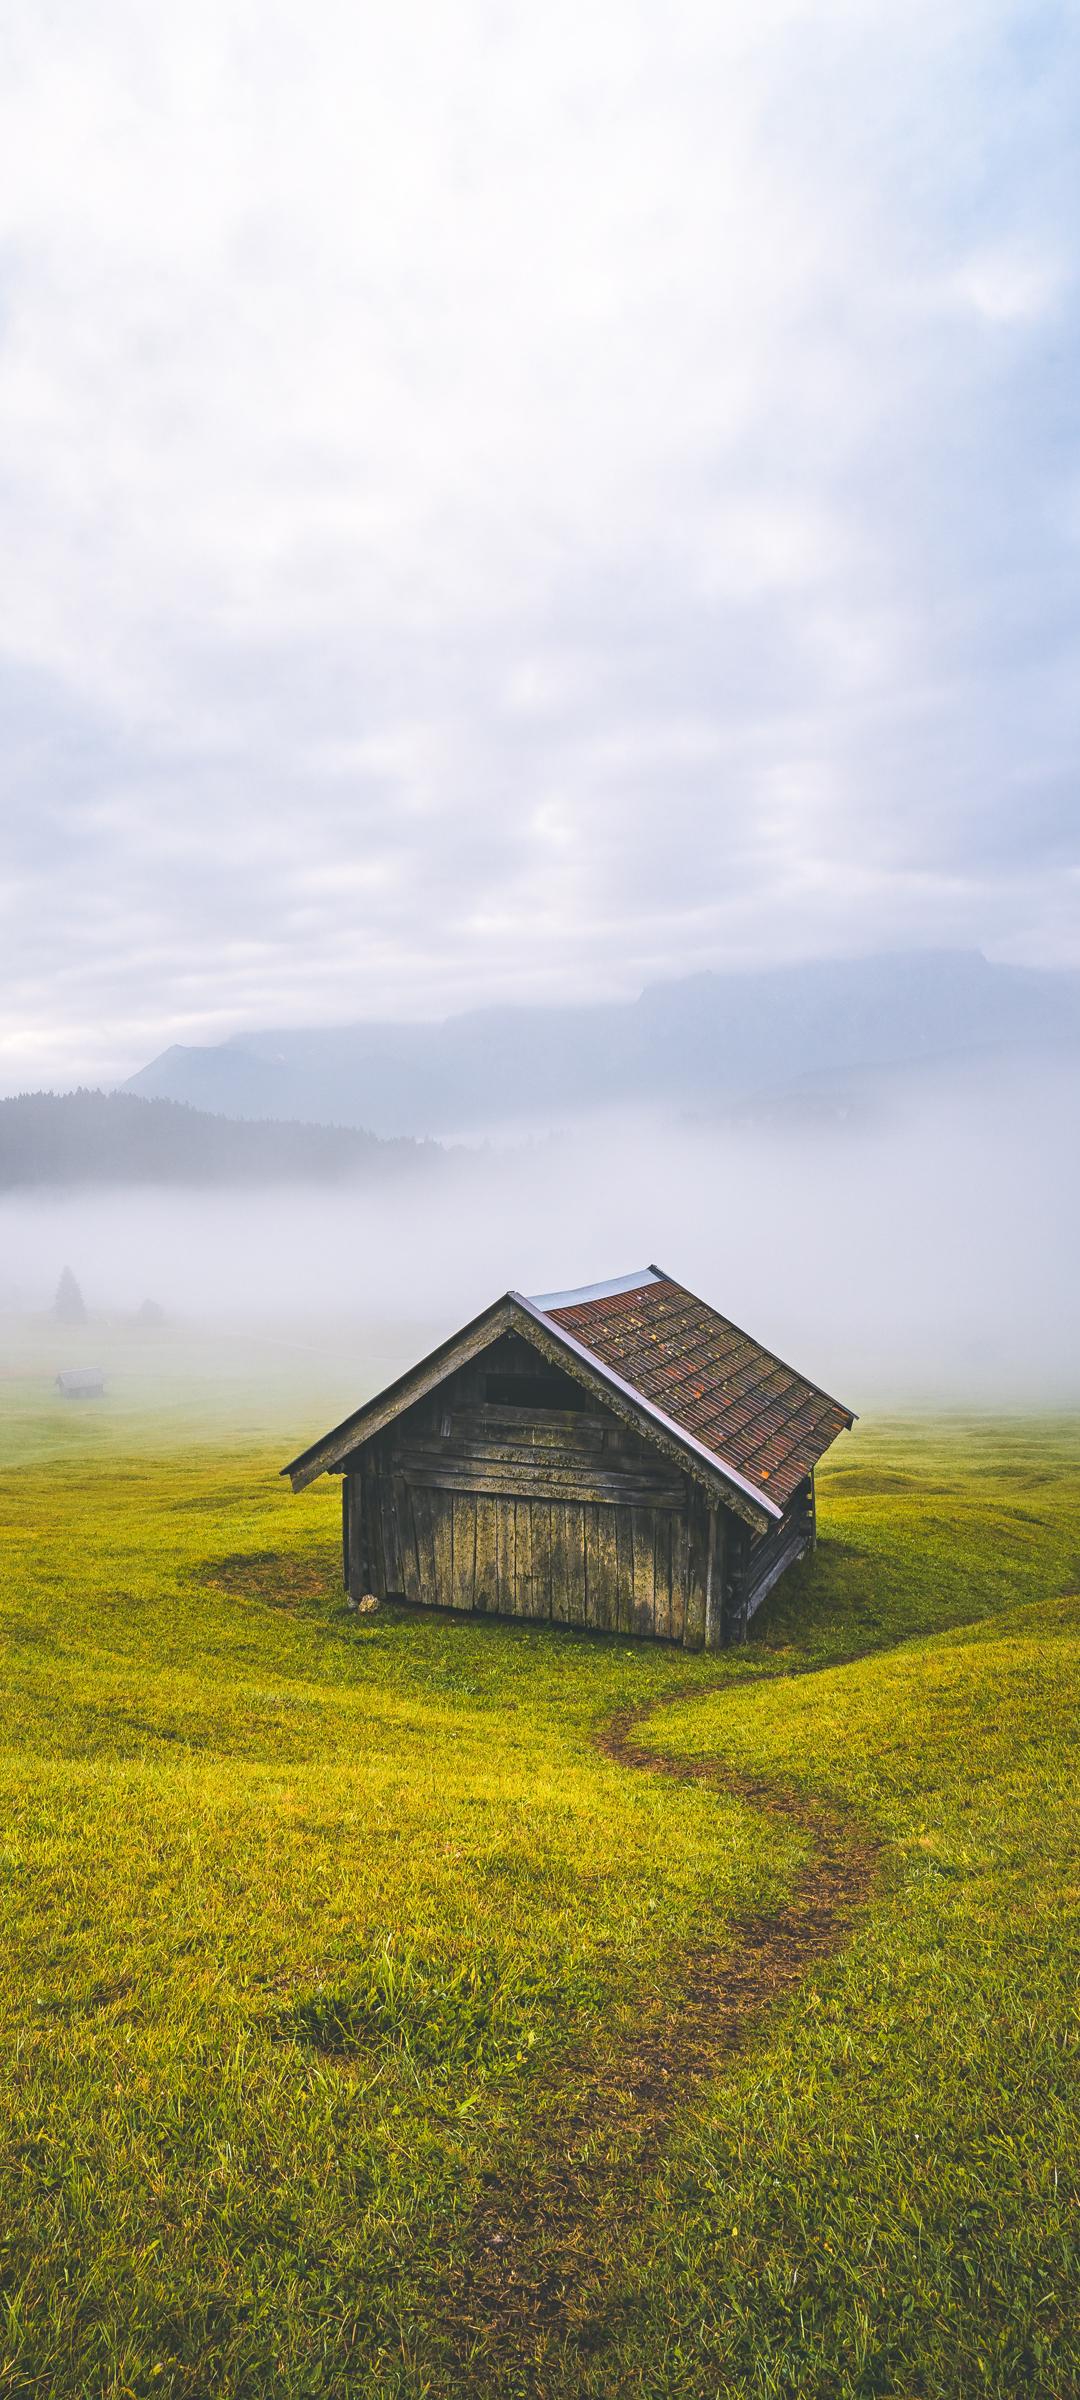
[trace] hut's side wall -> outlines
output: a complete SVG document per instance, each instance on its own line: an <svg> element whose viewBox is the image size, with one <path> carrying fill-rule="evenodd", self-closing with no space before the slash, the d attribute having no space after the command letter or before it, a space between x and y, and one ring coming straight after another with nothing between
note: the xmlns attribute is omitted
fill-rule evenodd
<svg viewBox="0 0 1080 2400"><path fill-rule="evenodd" d="M349 1590L400 1594L412 1602L658 1637L700 1648L705 1640L709 1541L707 1508L694 1483L517 1337L507 1335L346 1462L346 1553ZM722 1588L726 1519L720 1511L712 1574Z"/></svg>
<svg viewBox="0 0 1080 2400"><path fill-rule="evenodd" d="M787 1568L814 1546L816 1535L814 1486L812 1474L799 1486L781 1520L764 1534L748 1542L743 1534L741 1553L731 1585L728 1619L728 1639L744 1639L748 1622Z"/></svg>

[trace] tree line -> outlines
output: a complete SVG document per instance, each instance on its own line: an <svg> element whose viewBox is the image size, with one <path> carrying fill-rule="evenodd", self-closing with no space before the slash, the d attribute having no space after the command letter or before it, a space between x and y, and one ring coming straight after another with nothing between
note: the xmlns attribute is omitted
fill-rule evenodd
<svg viewBox="0 0 1080 2400"><path fill-rule="evenodd" d="M346 1180L432 1166L443 1155L436 1144L408 1139L387 1139L350 1127L221 1117L174 1101L80 1088L68 1093L29 1092L0 1101L0 1189L39 1186L76 1187L89 1184L234 1185Z"/></svg>

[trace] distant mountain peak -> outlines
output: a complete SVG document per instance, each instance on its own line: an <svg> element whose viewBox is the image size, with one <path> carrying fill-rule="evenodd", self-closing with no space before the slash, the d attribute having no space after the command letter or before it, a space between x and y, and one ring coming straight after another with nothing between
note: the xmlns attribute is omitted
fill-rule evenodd
<svg viewBox="0 0 1080 2400"><path fill-rule="evenodd" d="M709 970L653 983L632 1001L484 1007L434 1023L364 1022L320 1028L252 1030L210 1047L171 1046L122 1087L135 1095L174 1098L215 1114L373 1128L382 1135L466 1135L510 1123L556 1125L587 1110L643 1104L702 1109L793 1088L834 1090L850 1077L1001 1050L1037 1049L1080 1040L1080 974L996 965L976 950L914 950L745 970Z"/></svg>

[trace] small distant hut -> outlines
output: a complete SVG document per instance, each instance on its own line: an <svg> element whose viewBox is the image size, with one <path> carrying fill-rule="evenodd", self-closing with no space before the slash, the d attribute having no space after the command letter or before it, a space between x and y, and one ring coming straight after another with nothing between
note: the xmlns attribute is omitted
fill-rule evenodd
<svg viewBox="0 0 1080 2400"><path fill-rule="evenodd" d="M529 1299L513 1290L284 1468L297 1492L324 1473L342 1475L344 1576L347 1593L666 1639L697 1650L744 1639L750 1619L780 1576L816 1540L814 1466L854 1415L656 1266L611 1281Z"/></svg>
<svg viewBox="0 0 1080 2400"><path fill-rule="evenodd" d="M59 1371L55 1379L55 1388L65 1397L79 1399L102 1397L105 1392L105 1374L100 1368L84 1367Z"/></svg>

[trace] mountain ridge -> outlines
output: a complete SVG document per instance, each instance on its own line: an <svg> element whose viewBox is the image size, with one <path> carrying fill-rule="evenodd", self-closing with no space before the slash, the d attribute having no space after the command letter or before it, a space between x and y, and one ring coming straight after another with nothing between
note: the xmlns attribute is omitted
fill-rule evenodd
<svg viewBox="0 0 1080 2400"><path fill-rule="evenodd" d="M556 1123L605 1105L666 1104L697 1108L785 1090L829 1089L874 1072L1005 1051L1054 1049L1080 1042L1080 972L998 966L975 951L920 951L756 970L706 971L649 985L634 1000L479 1008L426 1024L371 1020L321 1028L256 1029L204 1048L173 1045L120 1086L125 1093L176 1100L224 1117L370 1129L383 1138L477 1134L504 1122Z"/></svg>

